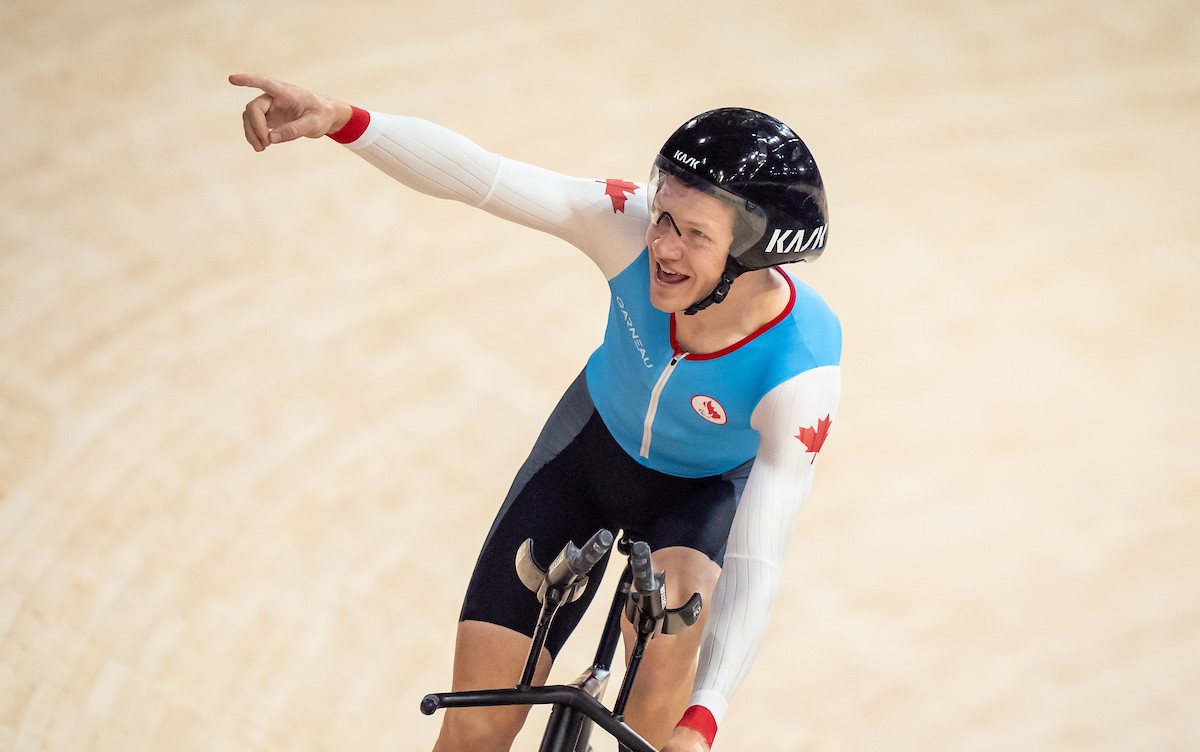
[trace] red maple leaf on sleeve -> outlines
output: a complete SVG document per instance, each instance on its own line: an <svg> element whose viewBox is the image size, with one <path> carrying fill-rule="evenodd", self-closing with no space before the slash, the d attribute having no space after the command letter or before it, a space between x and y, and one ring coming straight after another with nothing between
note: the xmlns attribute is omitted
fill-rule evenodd
<svg viewBox="0 0 1200 752"><path fill-rule="evenodd" d="M609 179L602 181L595 181L606 185L605 193L611 200L613 205L614 213L624 213L627 199L635 193L638 187L635 183L623 180L613 179Z"/></svg>
<svg viewBox="0 0 1200 752"><path fill-rule="evenodd" d="M815 462L815 457L822 447L828 434L831 424L831 419L828 415L824 418L819 420L815 427L801 427L798 434L794 436L804 444L808 452L814 455L812 461Z"/></svg>

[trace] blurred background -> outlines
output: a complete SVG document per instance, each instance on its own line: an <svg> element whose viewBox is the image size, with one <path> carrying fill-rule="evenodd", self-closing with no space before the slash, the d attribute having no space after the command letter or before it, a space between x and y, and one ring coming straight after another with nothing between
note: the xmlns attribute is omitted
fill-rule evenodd
<svg viewBox="0 0 1200 752"><path fill-rule="evenodd" d="M1196 179L1200 166L1200 16L1193 2L912 0L704 5L679 2L291 2L15 0L0 7L0 102L5 116L0 225L0 750L417 750L430 748L439 723L416 710L424 693L447 689L459 597L492 516L545 417L603 332L607 288L588 261L563 242L403 189L327 138L253 152L243 139L239 112L255 92L229 86L228 73L261 72L373 109L422 116L460 131L490 150L570 174L643 180L664 137L695 112L729 104L766 110L794 126L818 156L833 220L827 254L795 272L827 297L845 327L844 398L807 505L798 520L767 644L722 727L717 749L1185 752L1200 749L1200 375ZM554 680L568 680L590 659L601 609L595 609L560 659ZM517 748L535 748L537 711Z"/></svg>

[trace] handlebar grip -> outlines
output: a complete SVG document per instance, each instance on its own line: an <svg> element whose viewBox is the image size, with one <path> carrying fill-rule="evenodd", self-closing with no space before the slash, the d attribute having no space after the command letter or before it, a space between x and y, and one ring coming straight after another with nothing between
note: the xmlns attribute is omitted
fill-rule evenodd
<svg viewBox="0 0 1200 752"><path fill-rule="evenodd" d="M424 696L420 704L420 710L425 715L431 715L441 707L440 699L437 695L432 694Z"/></svg>
<svg viewBox="0 0 1200 752"><path fill-rule="evenodd" d="M643 541L636 541L632 547L629 559L633 574L635 588L639 591L645 593L650 593L657 590L659 585L655 576L651 559L651 553L649 545Z"/></svg>
<svg viewBox="0 0 1200 752"><path fill-rule="evenodd" d="M601 529L594 534L584 546L576 551L572 551L568 558L568 565L573 573L577 575L584 575L590 572L595 565L608 553L614 542L614 535L608 529Z"/></svg>

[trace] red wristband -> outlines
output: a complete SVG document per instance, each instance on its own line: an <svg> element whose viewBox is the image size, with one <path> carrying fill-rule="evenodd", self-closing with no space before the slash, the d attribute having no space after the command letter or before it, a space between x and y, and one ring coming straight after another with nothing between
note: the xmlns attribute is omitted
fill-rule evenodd
<svg viewBox="0 0 1200 752"><path fill-rule="evenodd" d="M362 136L370 122L370 114L365 110L352 106L352 115L345 125L340 129L327 135L338 143L347 144L352 143Z"/></svg>
<svg viewBox="0 0 1200 752"><path fill-rule="evenodd" d="M676 727L685 727L696 731L702 735L711 749L717 730L717 722L709 709L700 705L692 705L686 711Z"/></svg>

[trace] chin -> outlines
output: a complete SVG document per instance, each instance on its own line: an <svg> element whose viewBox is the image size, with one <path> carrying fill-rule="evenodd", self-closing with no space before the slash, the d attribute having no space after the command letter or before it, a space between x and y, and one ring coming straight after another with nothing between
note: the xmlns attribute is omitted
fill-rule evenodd
<svg viewBox="0 0 1200 752"><path fill-rule="evenodd" d="M665 313L681 313L691 305L692 301L681 295L665 295L658 291L652 289L650 295L650 301L654 308Z"/></svg>

